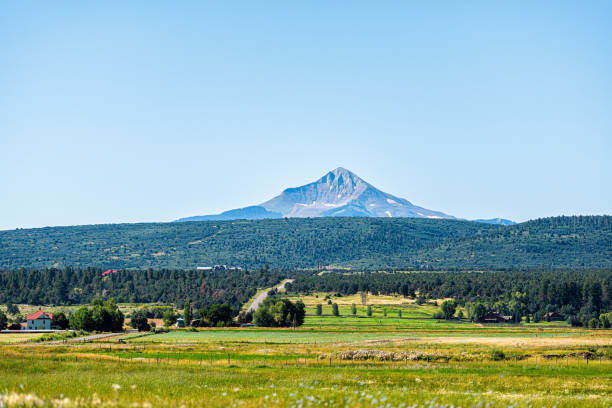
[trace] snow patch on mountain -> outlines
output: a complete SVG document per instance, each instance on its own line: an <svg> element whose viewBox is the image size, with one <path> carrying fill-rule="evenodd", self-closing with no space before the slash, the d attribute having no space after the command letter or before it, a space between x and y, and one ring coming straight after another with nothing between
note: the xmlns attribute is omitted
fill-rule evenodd
<svg viewBox="0 0 612 408"><path fill-rule="evenodd" d="M439 219L455 219L455 217L436 211L417 206L405 199L397 197L379 190L345 168L339 167L313 182L299 187L285 189L281 194L259 205L229 211L216 215L201 216L184 218L177 221L278 218L283 217L331 217L335 216L368 217L409 217ZM497 219L495 220L477 220L481 222L487 222L507 224L513 221Z"/></svg>

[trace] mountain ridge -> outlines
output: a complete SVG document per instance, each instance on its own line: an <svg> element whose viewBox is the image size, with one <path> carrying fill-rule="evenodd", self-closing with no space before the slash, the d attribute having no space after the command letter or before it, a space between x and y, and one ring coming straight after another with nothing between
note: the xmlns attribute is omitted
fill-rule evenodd
<svg viewBox="0 0 612 408"><path fill-rule="evenodd" d="M360 270L399 269L456 269L585 268L612 268L612 216L574 216L539 219L510 226L495 225L459 220L410 218L334 217L215 221L176 223L107 224L0 231L0 269L35 268L96 267L110 269L193 269L197 266L224 264L256 269L268 264L272 268L289 270L334 265Z"/></svg>
<svg viewBox="0 0 612 408"><path fill-rule="evenodd" d="M397 217L443 219L457 219L457 217L415 205L406 199L381 191L346 168L338 167L313 182L301 186L288 188L275 197L258 205L244 207L223 212L219 214L185 217L177 219L176 222L243 219L250 220L285 217L294 218L317 217ZM507 225L513 225L513 221L500 219L478 220L480 222Z"/></svg>

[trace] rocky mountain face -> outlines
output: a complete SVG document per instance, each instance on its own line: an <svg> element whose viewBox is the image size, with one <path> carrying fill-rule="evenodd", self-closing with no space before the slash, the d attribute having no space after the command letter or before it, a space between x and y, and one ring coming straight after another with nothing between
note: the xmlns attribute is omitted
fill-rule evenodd
<svg viewBox="0 0 612 408"><path fill-rule="evenodd" d="M269 211L277 212L289 217L359 216L374 217L410 217L433 218L455 218L446 214L416 206L406 200L381 191L363 180L355 174L344 168L338 168L331 171L315 182L299 187L286 189L278 196L260 205Z"/></svg>
<svg viewBox="0 0 612 408"><path fill-rule="evenodd" d="M259 205L232 210L216 215L198 216L179 219L178 221L222 220L237 219L255 219L289 217L327 217L350 216L373 217L405 217L454 219L455 217L436 211L417 206L405 199L397 197L379 190L348 170L340 167L328 173L315 182L303 186L286 189L279 195Z"/></svg>

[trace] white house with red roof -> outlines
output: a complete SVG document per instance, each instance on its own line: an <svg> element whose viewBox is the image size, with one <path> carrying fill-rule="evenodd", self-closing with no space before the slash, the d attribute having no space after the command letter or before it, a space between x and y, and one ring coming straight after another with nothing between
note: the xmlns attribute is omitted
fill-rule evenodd
<svg viewBox="0 0 612 408"><path fill-rule="evenodd" d="M38 310L36 313L26 316L27 324L26 322L25 330L51 330L51 327L53 316L52 314L43 312L42 310Z"/></svg>

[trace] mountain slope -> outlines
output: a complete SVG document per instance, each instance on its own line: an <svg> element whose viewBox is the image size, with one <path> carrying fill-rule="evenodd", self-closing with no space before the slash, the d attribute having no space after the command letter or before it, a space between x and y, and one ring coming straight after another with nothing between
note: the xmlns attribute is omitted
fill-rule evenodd
<svg viewBox="0 0 612 408"><path fill-rule="evenodd" d="M280 219L141 224L93 225L0 231L0 269L25 267L34 268L75 266L80 267L98 267L115 269L130 268L191 268L210 265L223 264L257 269L267 263L273 268L283 269L306 268L340 263L362 258L380 260L388 254L401 254L405 256L419 249L436 246L444 241L482 233L502 227L465 221L404 218L329 217L325 218L288 218Z"/></svg>
<svg viewBox="0 0 612 408"><path fill-rule="evenodd" d="M476 222L485 223L502 225L506 225L506 226L510 225L514 225L517 223L511 220L500 218L494 218L492 219L477 219L472 221Z"/></svg>
<svg viewBox="0 0 612 408"><path fill-rule="evenodd" d="M612 268L612 216L574 216L572 217L554 217L539 219L505 227L499 227L484 233L446 241L433 248L420 249L411 254L409 258L413 265L428 268L454 268L460 265L461 268L488 269L519 268ZM387 265L405 264L406 260L401 254L395 254L386 258ZM370 265L372 260L355 261L349 265Z"/></svg>
<svg viewBox="0 0 612 408"><path fill-rule="evenodd" d="M286 189L279 195L257 206L247 207L247 209L260 208L266 209L267 213L260 210L255 214L245 209L232 210L218 215L187 217L176 221L189 221L213 219L247 219L278 218L278 213L283 217L301 218L308 217L336 217L340 216L359 217L403 217L453 219L456 218L438 211L434 211L417 206L405 199L397 197L379 190L348 170L340 167L328 173L313 183L298 187Z"/></svg>
<svg viewBox="0 0 612 408"><path fill-rule="evenodd" d="M251 206L243 208L231 210L215 215L195 216L178 219L177 222L194 221L221 220L230 220L245 219L249 220L268 219L283 218L282 214L278 212L269 211L265 208L261 206Z"/></svg>

